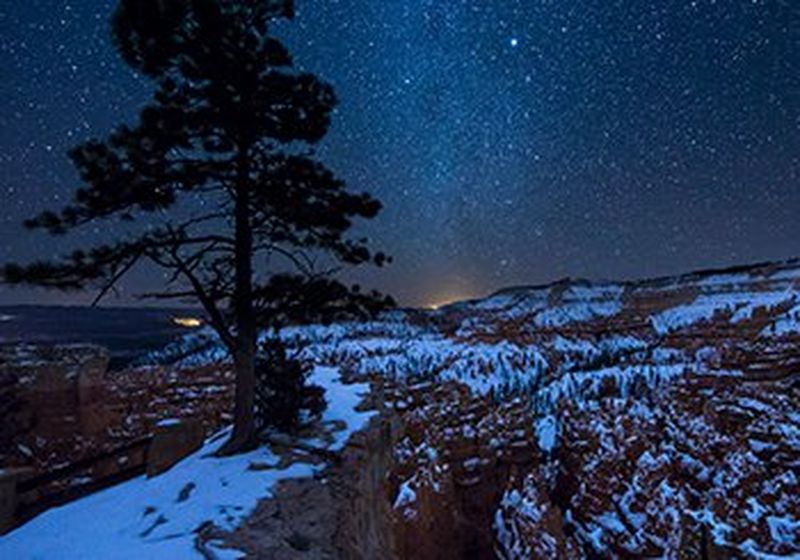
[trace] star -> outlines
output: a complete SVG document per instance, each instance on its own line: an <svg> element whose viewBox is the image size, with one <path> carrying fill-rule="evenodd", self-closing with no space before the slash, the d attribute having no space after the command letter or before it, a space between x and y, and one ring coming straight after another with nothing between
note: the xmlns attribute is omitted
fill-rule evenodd
<svg viewBox="0 0 800 560"><path fill-rule="evenodd" d="M797 126L800 52L795 46L800 17L793 2L633 2L424 2L415 10L406 2L337 2L305 0L295 19L272 28L290 49L299 71L313 72L334 86L339 103L328 136L314 149L354 192L368 191L381 201L385 210L372 222L356 226L395 259L385 272L354 272L357 281L390 292L404 304L425 303L438 288L460 280L479 296L510 284L535 284L566 276L611 278L645 276L735 264L731 258L754 262L795 256L800 235L800 159L800 130ZM51 256L67 248L109 241L112 223L93 224L75 238L56 239L23 230L21 220L66 202L80 182L65 153L90 137L103 138L115 127L133 123L152 94L153 84L127 67L111 43L109 21L118 0L84 0L48 10L49 1L16 2L1 10L0 56L8 70L0 86L0 191L8 201L0 216L0 263ZM123 293L152 291L159 276L145 270ZM14 302L35 297L21 289L0 294ZM159 216L143 216L138 224L155 228ZM215 204L198 196L186 204Z"/></svg>

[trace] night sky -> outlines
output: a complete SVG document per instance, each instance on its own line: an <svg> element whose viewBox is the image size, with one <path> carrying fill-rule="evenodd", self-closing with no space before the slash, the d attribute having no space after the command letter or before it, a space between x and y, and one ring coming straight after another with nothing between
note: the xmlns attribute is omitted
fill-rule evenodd
<svg viewBox="0 0 800 560"><path fill-rule="evenodd" d="M389 269L357 275L357 280L390 291L404 304L426 304L484 294L507 285L538 283L562 277L629 278L800 255L800 5L794 0L598 1L510 0L297 0L297 20L275 27L293 51L297 65L333 83L342 102L319 155L357 191L368 190L384 202L385 211L364 230L396 259ZM103 238L103 225L63 240L23 231L19 221L47 207L58 207L69 199L77 181L65 150L91 136L104 136L114 125L132 121L149 97L150 85L121 62L110 44L108 24L114 1L1 0L0 5L0 167L0 261L26 260ZM83 302L87 298L0 288L0 302ZM152 270L138 270L126 285L118 304L160 281Z"/></svg>

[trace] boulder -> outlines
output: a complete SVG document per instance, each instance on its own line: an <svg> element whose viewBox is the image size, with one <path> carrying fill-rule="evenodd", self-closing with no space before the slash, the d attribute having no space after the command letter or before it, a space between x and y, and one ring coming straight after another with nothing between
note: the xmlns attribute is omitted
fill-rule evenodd
<svg viewBox="0 0 800 560"><path fill-rule="evenodd" d="M190 419L160 421L154 430L153 439L149 447L147 457L147 477L153 477L164 472L189 455L200 449L204 442L205 435L202 425L199 421Z"/></svg>
<svg viewBox="0 0 800 560"><path fill-rule="evenodd" d="M19 497L17 489L18 482L30 476L32 472L29 468L10 468L8 469L0 469L0 534L3 534L13 528L16 522L16 513L19 502Z"/></svg>

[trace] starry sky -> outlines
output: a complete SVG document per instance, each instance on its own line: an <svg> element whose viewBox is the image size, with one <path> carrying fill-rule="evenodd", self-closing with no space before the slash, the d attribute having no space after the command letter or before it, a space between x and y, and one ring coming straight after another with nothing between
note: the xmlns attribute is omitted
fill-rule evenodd
<svg viewBox="0 0 800 560"><path fill-rule="evenodd" d="M793 0L612 1L608 0L296 0L297 18L274 29L293 51L298 68L313 71L334 84L341 102L319 155L357 191L368 190L385 204L384 213L361 229L396 258L388 269L357 273L353 278L393 293L403 304L424 305L484 294L507 285L540 283L565 276L614 279L648 276L800 255L800 6ZM0 261L52 256L67 248L105 238L102 224L62 240L22 230L21 219L66 202L77 183L65 150L91 136L103 136L116 124L133 121L150 94L150 84L121 63L109 40L108 19L114 8L113 0L0 0L0 232ZM84 302L87 297L0 288L0 302ZM150 270L137 270L113 303L125 303L160 279Z"/></svg>

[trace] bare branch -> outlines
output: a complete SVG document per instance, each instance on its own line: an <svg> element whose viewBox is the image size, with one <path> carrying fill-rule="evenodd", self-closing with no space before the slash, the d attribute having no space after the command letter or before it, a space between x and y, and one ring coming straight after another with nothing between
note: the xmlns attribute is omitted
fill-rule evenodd
<svg viewBox="0 0 800 560"><path fill-rule="evenodd" d="M138 253L118 270L100 290L92 302L90 307L95 307L111 289L113 289L116 284L138 261L143 254Z"/></svg>
<svg viewBox="0 0 800 560"><path fill-rule="evenodd" d="M218 307L215 300L206 290L201 281L179 256L174 249L171 254L175 263L181 272L191 285L195 295L203 306L208 314L212 326L216 330L224 344L232 351L235 349L235 340L232 336Z"/></svg>

